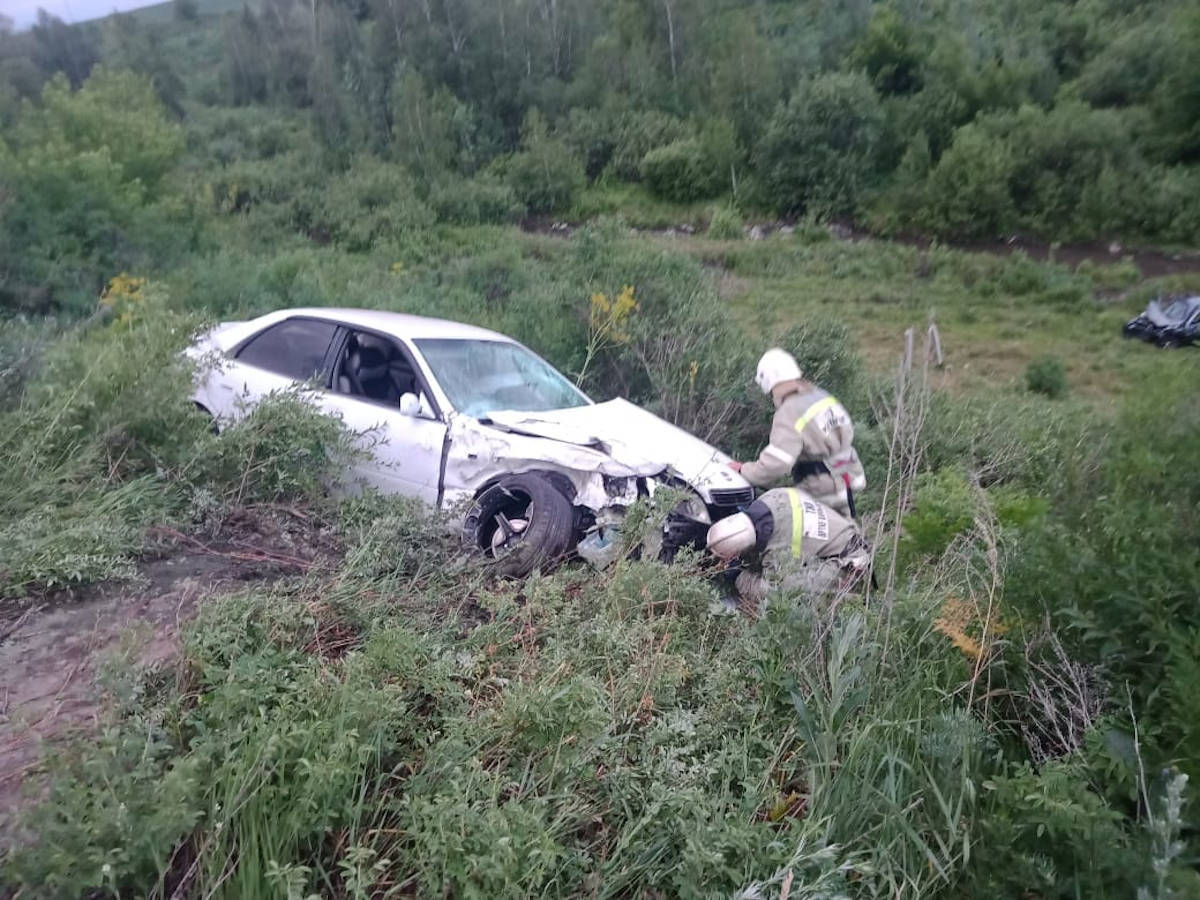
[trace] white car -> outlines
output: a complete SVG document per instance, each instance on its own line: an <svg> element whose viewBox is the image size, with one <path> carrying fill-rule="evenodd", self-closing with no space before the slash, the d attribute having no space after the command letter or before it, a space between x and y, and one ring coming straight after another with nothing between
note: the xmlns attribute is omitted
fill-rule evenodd
<svg viewBox="0 0 1200 900"><path fill-rule="evenodd" d="M592 561L604 561L627 506L667 485L691 494L674 508L664 528L663 554L701 539L710 522L753 500L751 485L727 466L729 456L622 398L595 404L556 369L521 344L498 333L449 321L380 311L318 308L281 310L249 321L224 323L203 334L187 355L212 362L197 367L194 401L221 425L245 414L254 403L273 392L301 387L321 409L337 416L369 449L352 478L379 491L418 497L435 508L466 511L462 518L463 540L507 575L523 575L576 550Z"/></svg>

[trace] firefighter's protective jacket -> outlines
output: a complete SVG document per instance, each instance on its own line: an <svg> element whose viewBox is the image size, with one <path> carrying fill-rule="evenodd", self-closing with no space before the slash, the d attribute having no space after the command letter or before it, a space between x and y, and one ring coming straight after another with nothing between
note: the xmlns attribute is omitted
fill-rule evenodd
<svg viewBox="0 0 1200 900"><path fill-rule="evenodd" d="M854 428L848 412L836 398L820 388L813 387L788 394L779 401L773 421L768 445L762 450L758 459L742 466L741 473L749 482L760 487L767 487L789 477L795 471L799 476L796 485L823 503L843 513L849 512L845 488L861 492L866 486L865 472L853 446ZM818 471L804 471L806 463L824 463Z"/></svg>
<svg viewBox="0 0 1200 900"><path fill-rule="evenodd" d="M842 577L842 564L847 556L867 551L856 523L799 489L772 489L761 496L748 511L760 536L759 553L762 572L747 568L738 576L736 587L743 599L760 604L772 587L817 594L836 588Z"/></svg>

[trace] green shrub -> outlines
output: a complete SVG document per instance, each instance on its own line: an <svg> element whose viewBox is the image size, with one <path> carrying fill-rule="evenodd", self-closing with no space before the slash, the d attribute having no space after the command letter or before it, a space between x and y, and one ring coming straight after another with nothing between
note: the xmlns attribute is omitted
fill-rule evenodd
<svg viewBox="0 0 1200 900"><path fill-rule="evenodd" d="M890 4L879 4L874 7L866 32L852 50L849 60L852 67L864 69L881 95L909 94L921 87L922 73L922 56L916 35L900 11Z"/></svg>
<svg viewBox="0 0 1200 900"><path fill-rule="evenodd" d="M433 212L417 197L413 181L403 169L368 157L357 160L345 174L329 181L313 198L313 203L307 218L302 212L297 219L310 218L305 224L308 231L328 235L340 246L351 252L367 251L378 244L395 245L407 240L420 239L420 233L433 223Z"/></svg>
<svg viewBox="0 0 1200 900"><path fill-rule="evenodd" d="M179 474L181 480L192 485L192 490L223 494L219 498L223 505L306 501L311 502L322 497L331 486L344 479L346 470L355 462L357 455L348 433L337 419L322 413L299 393L290 392L270 396L259 402L247 416L224 428L216 440L205 442Z"/></svg>
<svg viewBox="0 0 1200 900"><path fill-rule="evenodd" d="M1192 8L1185 5L1175 10L1169 21L1169 29L1175 35L1174 47L1158 49L1167 70L1154 90L1150 105L1154 116L1153 129L1149 134L1151 145L1166 161L1193 164L1200 158L1200 89L1194 76L1200 57L1200 15Z"/></svg>
<svg viewBox="0 0 1200 900"><path fill-rule="evenodd" d="M564 142L549 135L544 121L535 111L528 116L523 130L522 151L514 155L503 163L503 170L517 200L533 215L568 209L586 181L583 165Z"/></svg>
<svg viewBox="0 0 1200 900"><path fill-rule="evenodd" d="M1172 34L1160 23L1147 22L1114 35L1113 39L1085 64L1077 79L1071 87L1073 92L1093 106L1102 107L1127 106L1146 102L1161 79L1172 56L1183 48L1177 47Z"/></svg>
<svg viewBox="0 0 1200 900"><path fill-rule="evenodd" d="M824 214L854 213L865 189L879 177L877 155L886 124L878 96L866 77L860 74L823 74L799 83L788 103L776 110L757 149L756 164L769 204L783 213L798 213L810 210Z"/></svg>
<svg viewBox="0 0 1200 900"><path fill-rule="evenodd" d="M584 302L594 291L617 293L623 285L633 286L638 308L628 320L627 339L610 343L594 360L584 385L599 397L622 396L643 404L677 424L730 450L752 452L762 448L764 402L753 383L753 370L762 351L775 342L795 350L802 365L834 390L848 392L845 401L854 404L859 361L851 349L849 330L842 324L816 319L766 337L761 347L744 341L728 308L717 300L715 287L695 259L666 254L604 226L591 226L576 236L571 268L586 275L585 287L578 291L574 314L586 324ZM577 370L579 356L564 368ZM586 331L574 339L586 339Z"/></svg>
<svg viewBox="0 0 1200 900"><path fill-rule="evenodd" d="M1036 772L1027 765L1018 765L985 781L981 798L983 813L964 886L966 896L1001 899L1034 889L1041 897L1069 898L1083 895L1098 897L1131 896L1147 873L1144 857L1121 824L1122 815L1088 787L1088 774L1076 760L1052 761Z"/></svg>
<svg viewBox="0 0 1200 900"><path fill-rule="evenodd" d="M453 178L438 181L430 185L428 203L440 221L461 225L473 225L513 221L521 215L522 207L511 187L496 179L481 176L470 179Z"/></svg>
<svg viewBox="0 0 1200 900"><path fill-rule="evenodd" d="M635 181L641 176L641 165L647 153L655 148L688 138L689 130L685 122L675 116L659 111L626 111L616 118L613 150L606 171L610 174L624 180Z"/></svg>
<svg viewBox="0 0 1200 900"><path fill-rule="evenodd" d="M812 316L790 327L780 335L778 345L790 351L796 359L805 377L822 386L855 409L865 405L862 361L855 349L852 329L842 320L825 317Z"/></svg>
<svg viewBox="0 0 1200 900"><path fill-rule="evenodd" d="M743 222L740 214L735 207L728 205L713 208L707 232L709 237L719 240L734 240L743 238Z"/></svg>
<svg viewBox="0 0 1200 900"><path fill-rule="evenodd" d="M918 478L911 509L903 520L904 532L899 551L901 556L908 564L925 557L938 556L946 550L952 540L973 525L976 503L969 483L961 470L948 468L934 473L923 473Z"/></svg>
<svg viewBox="0 0 1200 900"><path fill-rule="evenodd" d="M1032 392L1042 394L1053 399L1061 397L1067 393L1068 385L1065 367L1060 359L1048 356L1035 360L1028 365L1025 374L1027 387Z"/></svg>
<svg viewBox="0 0 1200 900"><path fill-rule="evenodd" d="M940 234L953 234L983 237L994 237L1011 228L1014 222L1015 210L1008 188L1008 181L1015 164L1007 146L992 139L976 126L966 126L955 133L952 143L929 175L926 205L921 213L923 224Z"/></svg>
<svg viewBox="0 0 1200 900"><path fill-rule="evenodd" d="M154 243L155 229L142 227L147 208L160 198L164 180L183 148L182 130L170 122L149 81L126 71L98 68L79 90L72 91L63 75L46 82L39 106L27 105L15 127L0 140L0 191L4 208L0 221L0 243L11 249L0 286L0 308L46 312L58 308L85 312L107 278L141 258L141 249Z"/></svg>
<svg viewBox="0 0 1200 900"><path fill-rule="evenodd" d="M641 169L642 178L651 191L661 198L676 202L689 202L709 197L717 190L720 183L707 160L698 139L685 139L650 151L642 160Z"/></svg>
<svg viewBox="0 0 1200 900"><path fill-rule="evenodd" d="M1200 764L1192 726L1173 714L1188 709L1176 699L1195 688L1189 685L1190 668L1180 664L1179 655L1200 623L1191 599L1200 587L1200 552L1194 539L1200 481L1191 475L1198 462L1194 433L1200 418L1200 406L1184 372L1144 385L1106 429L1098 470L1082 483L1054 484L1056 494L1052 516L1022 538L1011 556L1005 590L1006 602L1031 619L1048 615L1075 659L1102 666L1111 684L1128 684L1139 720L1145 724L1144 751L1148 771L1173 760L1192 772Z"/></svg>
<svg viewBox="0 0 1200 900"><path fill-rule="evenodd" d="M1167 231L1169 223L1159 217L1168 200L1156 197L1152 172L1132 142L1131 134L1149 126L1137 113L1092 109L1078 102L1064 102L1047 111L1029 105L1014 112L990 113L955 131L953 142L930 173L924 199L916 195L915 219L940 234L991 237L1020 227L1043 235L1082 239L1121 233L1142 234Z"/></svg>

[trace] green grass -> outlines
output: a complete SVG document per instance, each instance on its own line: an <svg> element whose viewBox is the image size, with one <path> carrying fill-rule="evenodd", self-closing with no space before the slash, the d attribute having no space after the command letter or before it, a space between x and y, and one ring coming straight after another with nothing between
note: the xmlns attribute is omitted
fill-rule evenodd
<svg viewBox="0 0 1200 900"><path fill-rule="evenodd" d="M760 242L719 242L700 237L658 241L664 249L681 249L715 268L719 292L747 333L784 326L810 316L835 317L850 325L858 349L877 372L890 374L903 351L903 331L912 326L921 334L932 318L938 325L946 360L945 370L935 375L935 385L958 391L985 390L1018 384L1029 361L1048 355L1064 360L1071 385L1087 398L1107 402L1149 380L1159 379L1176 368L1197 366L1196 353L1164 353L1147 344L1121 340L1120 327L1161 290L1200 290L1200 274L1131 281L1127 272L1110 273L1115 267L1084 267L1081 271L1025 260L943 249L926 251L881 240L806 242L799 237L775 234ZM1125 287L1121 299L1096 297L1115 280Z"/></svg>
<svg viewBox="0 0 1200 900"><path fill-rule="evenodd" d="M713 591L692 567L625 562L603 577L572 570L517 586L484 585L469 571L436 565L448 550L435 530L394 505L367 502L346 511L351 547L338 572L209 603L187 634L186 669L114 720L95 753L64 757L55 769L52 802L34 821L51 849L18 854L9 870L20 879L71 894L92 884L135 893L179 875L169 864L178 852L193 861L190 890L230 897L283 896L285 881L306 892L404 890L484 896L574 895L623 896L636 889L687 897L734 893L791 866L831 888L854 880L889 892L946 884L965 863L958 834L967 825L969 776L982 740L980 726L951 718L909 727L934 700L941 671L955 669L954 650L929 630L884 661L877 616L850 612L827 636L819 616L782 604L762 623L708 617ZM380 570L372 561L394 546L398 527L415 549ZM346 656L320 653L331 637L349 633L353 650ZM874 774L882 765L904 773L879 791ZM462 604L467 594L486 596L486 615ZM932 789L942 803L917 810L913 802Z"/></svg>
<svg viewBox="0 0 1200 900"><path fill-rule="evenodd" d="M706 227L714 209L725 201L721 198L684 204L665 201L654 196L641 184L614 182L596 182L586 187L572 206L568 220L589 220L601 215L620 215L632 228L661 229L689 226L699 231Z"/></svg>
<svg viewBox="0 0 1200 900"><path fill-rule="evenodd" d="M712 896L846 895L1011 897L1034 885L1038 896L1126 896L1147 882L1148 837L1128 803L1129 788L1158 791L1112 751L1130 724L1113 698L1082 738L1036 772L1017 723L1040 712L1026 697L1047 608L1076 655L1158 666L1153 686L1131 680L1139 706L1153 716L1146 765L1167 766L1191 737L1183 637L1193 486L1187 478L1150 493L1137 519L1095 503L1096 489L1114 497L1186 457L1192 356L1121 342L1118 325L1155 285L1136 283L1125 306L1101 305L1091 295L1129 273L1080 273L1019 260L824 239L816 228L759 241L634 236L603 222L565 239L504 228L439 228L358 254L268 229L271 209L211 222L214 255L195 259L119 301L116 320L54 338L24 356L30 323L16 321L1 348L25 368L6 388L5 429L20 476L0 491L7 527L0 571L11 596L133 573L147 524L207 528L241 502L295 503L335 533L341 557L307 575L207 599L185 633L179 667L128 670L98 734L62 749L49 764L50 797L26 819L42 843L7 859L3 878L43 894L184 892L224 897L398 894L476 896ZM763 341L785 334L820 380L851 399L872 484L862 499L871 535L881 516L880 570L890 561L894 511L880 509L890 427L886 383L905 329L936 311L951 368L937 377L891 594L829 606L812 598L776 597L763 620L711 618L712 572L694 558L672 567L628 560L603 575L574 567L519 583L492 583L458 554L444 527L405 504L370 497L335 506L325 494L346 437L286 398L216 438L184 403L186 373L171 364L196 322L308 303L338 303L445 315L508 330L568 369L582 351L591 293L627 285L638 299L626 342L606 349L589 384L598 396L628 393L694 427L732 403L713 440L752 449L760 445L770 411L750 380ZM1070 394L1060 400L1029 393L1022 380L1026 360L1053 352L1066 362ZM1132 541L1139 564L1073 571L1095 555L1117 560ZM1115 625L1125 607L1138 609L1139 629ZM1155 552L1145 545L1147 516L1157 523Z"/></svg>

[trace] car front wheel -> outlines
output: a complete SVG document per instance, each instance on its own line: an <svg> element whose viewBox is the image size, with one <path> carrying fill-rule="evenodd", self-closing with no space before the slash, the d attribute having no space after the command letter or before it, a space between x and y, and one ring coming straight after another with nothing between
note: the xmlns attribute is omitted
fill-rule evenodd
<svg viewBox="0 0 1200 900"><path fill-rule="evenodd" d="M535 472L506 476L480 494L464 521L463 541L469 550L484 557L496 574L511 577L523 577L538 569L547 570L563 559L571 548L574 535L574 518L572 505L568 498L546 478Z"/></svg>

